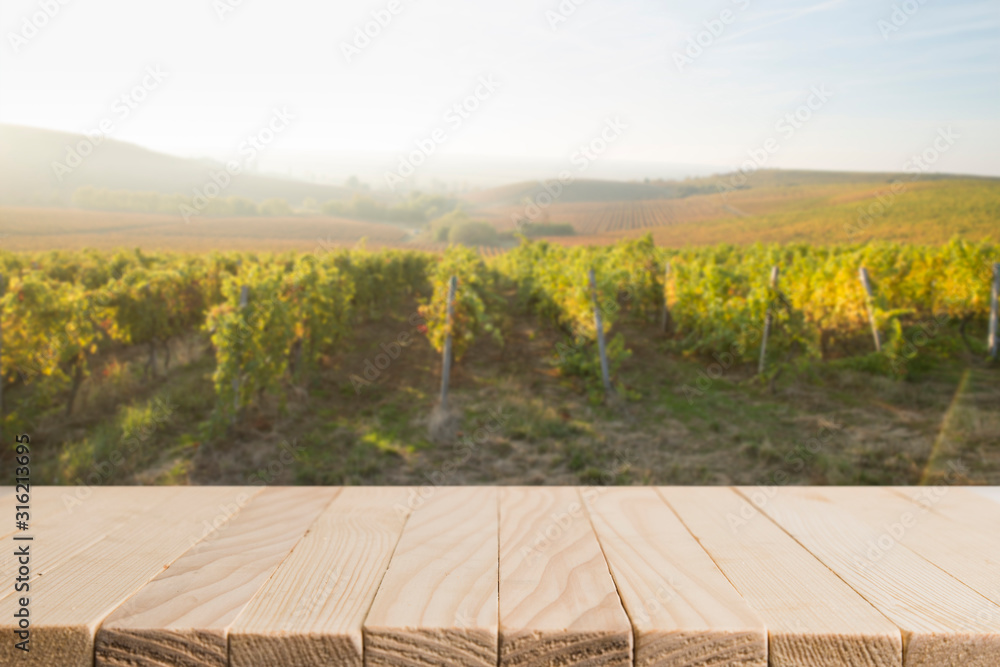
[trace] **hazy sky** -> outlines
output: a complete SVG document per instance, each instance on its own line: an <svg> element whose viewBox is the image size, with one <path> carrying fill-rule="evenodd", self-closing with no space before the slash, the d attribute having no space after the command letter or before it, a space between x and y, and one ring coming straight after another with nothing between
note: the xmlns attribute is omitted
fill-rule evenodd
<svg viewBox="0 0 1000 667"><path fill-rule="evenodd" d="M109 119L114 137L178 155L232 156L248 134L268 126L275 108L285 108L294 118L266 149L275 152L380 151L403 154L440 127L445 137L435 148L440 153L567 160L615 117L625 126L603 159L735 166L774 138L766 166L899 171L910 156L932 146L939 130L950 126L957 139L932 167L939 171L1000 175L1000 1L830 0L816 2L773 0L718 0L706 2L611 0L471 2L467 0L378 0L352 3L291 0L177 0L158 2L122 0L5 0L0 11L0 122L83 132ZM375 12L392 18L349 62L343 51ZM445 116L450 108L478 90L482 98L466 118ZM704 46L679 68L678 58L699 35ZM780 121L809 100L815 109L800 109L800 128ZM146 87L128 107L119 99L145 79ZM151 66L167 73L159 83L145 73ZM477 82L489 76L499 85L491 93ZM51 19L40 14L47 1L59 9ZM810 95L813 88L830 92L828 99Z"/></svg>

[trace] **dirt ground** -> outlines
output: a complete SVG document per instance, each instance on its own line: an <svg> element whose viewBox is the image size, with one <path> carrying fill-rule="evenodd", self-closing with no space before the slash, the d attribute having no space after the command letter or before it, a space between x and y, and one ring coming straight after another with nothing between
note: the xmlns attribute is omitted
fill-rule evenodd
<svg viewBox="0 0 1000 667"><path fill-rule="evenodd" d="M299 384L290 383L282 397L266 397L222 434L211 429L213 358L200 335L177 343L171 367L148 379L141 376L147 353L133 350L110 356L81 393L72 419L52 412L36 430L45 452L38 483L325 484L886 484L951 483L1000 484L1000 371L966 359L939 364L908 382L818 362L769 386L759 384L748 368L712 369L712 361L679 357L652 325L626 324L621 329L632 352L617 375L626 392L608 401L579 379L561 377L550 362L561 333L530 315L512 317L504 323L504 344L479 339L454 366L447 412L436 411L440 382L440 357L409 321L415 302L362 324L338 354L328 357Z"/></svg>

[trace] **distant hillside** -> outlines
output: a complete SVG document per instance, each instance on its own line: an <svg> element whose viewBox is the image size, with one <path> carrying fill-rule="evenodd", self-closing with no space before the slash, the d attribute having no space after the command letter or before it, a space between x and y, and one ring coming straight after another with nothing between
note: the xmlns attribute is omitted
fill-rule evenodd
<svg viewBox="0 0 1000 667"><path fill-rule="evenodd" d="M763 169L746 175L745 181L739 171L687 179L680 181L651 181L650 184L662 187L678 187L717 192L719 187L758 188L785 187L888 182L898 180L910 182L916 180L924 181L950 179L977 179L991 181L1000 180L996 178L933 173L921 174L915 178L913 172L857 172Z"/></svg>
<svg viewBox="0 0 1000 667"><path fill-rule="evenodd" d="M556 201L562 203L638 201L681 198L694 195L715 194L721 190L830 185L837 184L886 183L894 180L923 181L950 179L972 179L988 181L1000 181L996 178L942 174L927 174L914 178L913 173L815 171L766 169L752 173L745 177L735 172L678 180L656 180L627 182L599 180L576 180L564 186ZM546 189L539 182L521 182L468 194L465 199L475 205L486 207L524 204L527 199L533 200ZM553 190L558 186L554 180L548 183Z"/></svg>
<svg viewBox="0 0 1000 667"><path fill-rule="evenodd" d="M678 196L675 192L677 186L655 185L638 182L628 182L593 180L576 180L562 186L554 180L548 183L554 193L559 186L561 191L557 198L561 203L580 202L660 199ZM465 199L474 204L488 206L522 203L525 198L534 199L537 195L546 191L539 182L521 182L513 184L485 190L467 195Z"/></svg>
<svg viewBox="0 0 1000 667"><path fill-rule="evenodd" d="M60 181L53 167L54 162L65 163L68 149L86 139L83 135L20 126L0 125L0 203L22 205L66 205L77 188L86 185L102 188L191 195L194 188L203 188L209 178L209 171L220 169L222 165L213 162L181 158L148 150L136 145L106 138L74 169ZM243 172L225 190L224 195L245 197L258 201L274 197L286 199L291 205L298 205L308 196L320 201L347 198L353 193L347 188L314 184Z"/></svg>

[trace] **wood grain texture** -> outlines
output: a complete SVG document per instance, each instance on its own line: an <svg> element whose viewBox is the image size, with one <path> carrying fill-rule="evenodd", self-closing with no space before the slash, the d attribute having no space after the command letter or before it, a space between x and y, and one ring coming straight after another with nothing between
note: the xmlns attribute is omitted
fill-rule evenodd
<svg viewBox="0 0 1000 667"><path fill-rule="evenodd" d="M78 554L98 544L110 534L119 530L121 525L141 517L155 507L166 505L182 496L182 489L161 486L137 494L134 487L114 487L96 488L80 502L75 493L69 495L70 500L66 502L66 493L61 487L34 487L32 491L30 529L19 536L32 535L45 547L34 547L31 557L31 582L44 575L51 576L56 570L71 563ZM4 549L0 554L0 577L7 581L13 580L18 564L14 549ZM13 587L2 587L0 591L0 598L14 595Z"/></svg>
<svg viewBox="0 0 1000 667"><path fill-rule="evenodd" d="M149 667L225 667L228 663L228 629L281 562L293 549L319 514L333 500L338 490L326 488L277 488L265 489L222 529L207 537L152 580L136 595L107 618L98 632L96 642L96 664L101 667L123 667L139 664Z"/></svg>
<svg viewBox="0 0 1000 667"><path fill-rule="evenodd" d="M813 489L816 495L851 512L873 529L882 531L888 541L897 542L951 575L994 603L1000 604L1000 504L993 512L985 511L975 512L979 502L988 503L960 488L944 487L940 496L927 496L925 504L919 504L889 490L830 487ZM957 508L962 508L961 515L972 519L977 528L972 529L947 517Z"/></svg>
<svg viewBox="0 0 1000 667"><path fill-rule="evenodd" d="M496 488L456 487L437 487L433 495L413 512L403 532L364 625L364 663L371 666L452 665L495 667L498 653L498 496Z"/></svg>
<svg viewBox="0 0 1000 667"><path fill-rule="evenodd" d="M974 487L970 488L970 491L997 503L1000 504L1000 487L993 486L995 487Z"/></svg>
<svg viewBox="0 0 1000 667"><path fill-rule="evenodd" d="M363 642L362 625L376 594L410 511L407 488L373 487L347 487L317 519L308 533L239 617L230 630L230 664L234 667L325 667L329 665L360 667L363 663Z"/></svg>
<svg viewBox="0 0 1000 667"><path fill-rule="evenodd" d="M1000 502L994 501L988 493L992 487L920 486L922 487L888 487L887 490L900 497L908 499L930 513L956 523L973 532L984 532L1000 524ZM1000 501L1000 493L995 500Z"/></svg>
<svg viewBox="0 0 1000 667"><path fill-rule="evenodd" d="M634 629L634 665L646 667L700 665L705 667L742 665L765 667L767 663L767 633L763 623L728 581L705 551L652 488L615 488L594 496L588 504L591 518L624 606Z"/></svg>
<svg viewBox="0 0 1000 667"><path fill-rule="evenodd" d="M202 523L222 517L219 526L239 511L241 499L254 494L259 490L236 487L178 487L163 490L177 494L166 498L152 489L132 488L133 497L127 504L147 502L145 496L161 498L154 506L134 517L121 522L98 542L87 547L34 582L31 591L31 652L14 655L12 642L0 642L0 663L46 667L90 667L94 660L94 636L99 622L204 536ZM94 515L94 504L86 503L76 517L81 531L86 531L90 523L99 519ZM42 555L61 541L58 534L52 532L38 553ZM0 632L11 637L12 624L4 617L0 622Z"/></svg>
<svg viewBox="0 0 1000 667"><path fill-rule="evenodd" d="M109 509L117 507L119 511L125 512L129 511L129 507L118 507L122 504L119 499L127 496L129 487L79 487L31 486L29 496L29 535L37 526L52 526L52 521L66 515L81 512L90 503L96 500ZM5 487L12 492L0 499L0 517L14 517L15 507L18 503L13 493L13 487ZM0 526L0 540L18 532L12 521L4 521ZM104 510L88 514L94 518L108 516Z"/></svg>
<svg viewBox="0 0 1000 667"><path fill-rule="evenodd" d="M551 665L629 665L632 661L632 631L577 488L561 487L536 488L507 486L500 491L500 666L528 667Z"/></svg>
<svg viewBox="0 0 1000 667"><path fill-rule="evenodd" d="M741 490L748 497L758 492L760 509L791 535L900 628L905 636L904 664L913 667L953 665L968 667L995 667L1000 656L1000 608L945 572L897 542L892 536L893 527L872 528L845 509L826 500L819 489L772 488L767 494L753 487Z"/></svg>
<svg viewBox="0 0 1000 667"><path fill-rule="evenodd" d="M766 517L757 512L737 493L727 488L687 487L658 487L659 492L741 595L763 620L769 631L769 664L775 667L840 667L844 665L872 667L900 665L902 660L902 638L897 628L811 554Z"/></svg>

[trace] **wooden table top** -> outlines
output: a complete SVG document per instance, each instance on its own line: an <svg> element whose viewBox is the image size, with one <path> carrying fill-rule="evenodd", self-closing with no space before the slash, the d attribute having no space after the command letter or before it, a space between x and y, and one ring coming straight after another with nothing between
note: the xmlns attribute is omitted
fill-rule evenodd
<svg viewBox="0 0 1000 667"><path fill-rule="evenodd" d="M502 665L826 666L951 665L993 667L1000 665L1000 488L941 487L251 487L32 487L27 530L16 530L14 488L0 487L3 540L0 665L79 666L155 666ZM14 614L29 609L29 652L15 647L24 622ZM14 591L18 575L29 590Z"/></svg>

